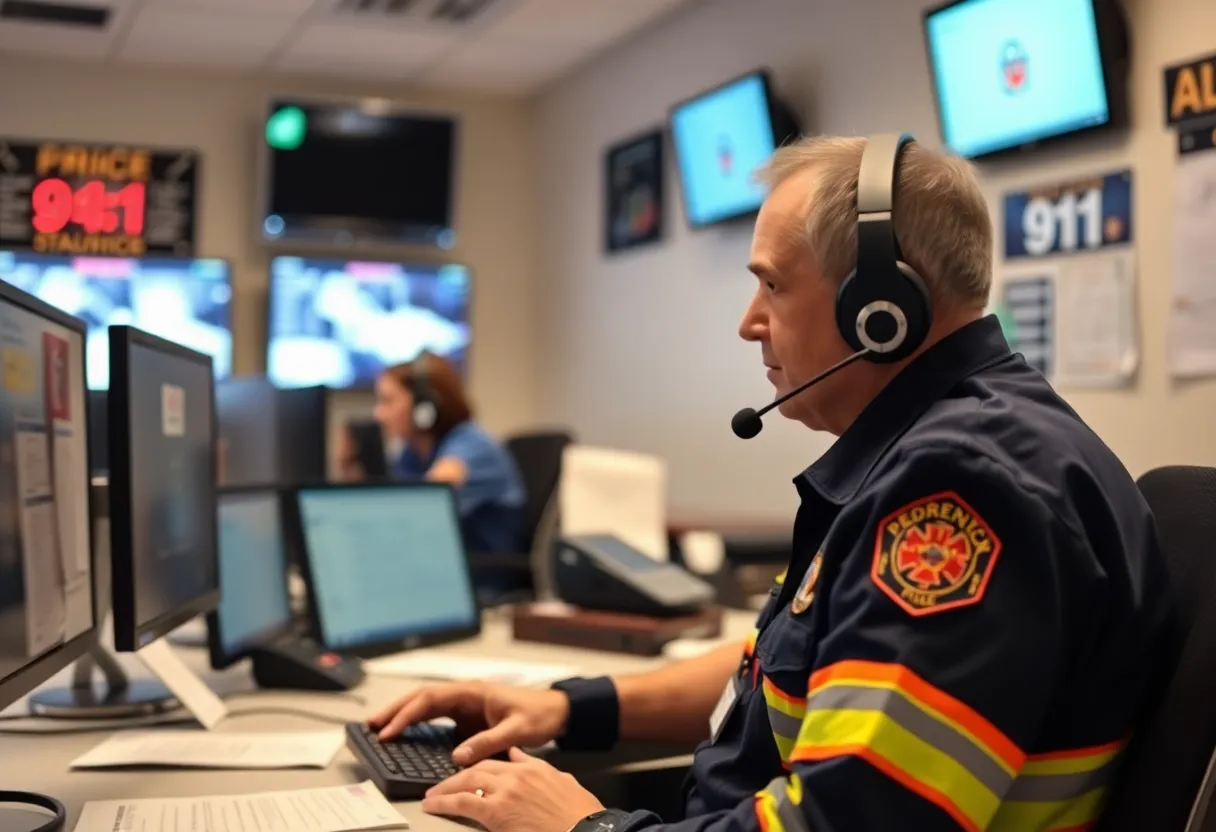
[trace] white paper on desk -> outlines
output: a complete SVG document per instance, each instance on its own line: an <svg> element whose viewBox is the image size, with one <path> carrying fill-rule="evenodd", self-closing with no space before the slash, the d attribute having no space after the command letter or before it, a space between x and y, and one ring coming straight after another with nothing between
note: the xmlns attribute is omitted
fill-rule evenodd
<svg viewBox="0 0 1216 832"><path fill-rule="evenodd" d="M1181 379L1216 375L1216 148L1180 155L1176 167L1175 198L1173 222L1173 275L1172 298L1167 335L1167 358L1170 374Z"/></svg>
<svg viewBox="0 0 1216 832"><path fill-rule="evenodd" d="M559 492L559 508L562 535L611 534L654 560L666 562L669 558L666 519L666 464L660 457L611 449L571 444L563 453L561 482Z"/></svg>
<svg viewBox="0 0 1216 832"><path fill-rule="evenodd" d="M1111 388L1126 385L1134 375L1139 361L1134 256L1131 250L1089 255L1061 265L1058 277L1055 326L1056 356L1053 381L1059 387Z"/></svg>
<svg viewBox="0 0 1216 832"><path fill-rule="evenodd" d="M193 731L155 731L151 732L127 732L116 734L72 762L70 768L110 768L145 765L185 768L255 769L326 768L343 745L344 739L342 731L265 733L224 733Z"/></svg>
<svg viewBox="0 0 1216 832"><path fill-rule="evenodd" d="M578 675L580 670L572 666L437 654L423 651L417 651L404 654L366 661L363 668L372 675L402 676L423 679L438 679L458 681L482 680L518 686L541 685Z"/></svg>
<svg viewBox="0 0 1216 832"><path fill-rule="evenodd" d="M409 824L368 780L360 784L304 790L206 797L140 799L88 802L83 808L74 832L187 832L250 832L360 832L364 830L405 829Z"/></svg>

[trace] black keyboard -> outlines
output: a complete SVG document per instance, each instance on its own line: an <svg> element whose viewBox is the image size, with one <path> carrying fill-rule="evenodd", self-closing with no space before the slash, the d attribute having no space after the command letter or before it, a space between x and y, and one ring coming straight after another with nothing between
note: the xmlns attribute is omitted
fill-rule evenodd
<svg viewBox="0 0 1216 832"><path fill-rule="evenodd" d="M376 732L363 723L347 723L346 728L347 746L362 765L367 768L374 783L390 801L420 800L426 790L460 770L450 758L457 743L454 727L423 724L410 727L399 737L384 741L378 740Z"/></svg>

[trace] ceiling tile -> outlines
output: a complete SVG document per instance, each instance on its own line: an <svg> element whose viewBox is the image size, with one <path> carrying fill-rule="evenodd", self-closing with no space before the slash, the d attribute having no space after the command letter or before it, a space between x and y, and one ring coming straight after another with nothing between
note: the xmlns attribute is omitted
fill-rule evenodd
<svg viewBox="0 0 1216 832"><path fill-rule="evenodd" d="M231 12L194 10L177 7L146 6L136 18L122 45L120 55L122 59L138 61L171 61L185 63L251 67L260 65L289 32L294 23L292 17L240 14Z"/></svg>
<svg viewBox="0 0 1216 832"><path fill-rule="evenodd" d="M445 33L397 31L323 23L317 23L309 26L292 42L276 64L278 69L350 76L364 76L394 79L410 77L445 54L457 40L456 35Z"/></svg>
<svg viewBox="0 0 1216 832"><path fill-rule="evenodd" d="M104 59L115 40L116 34L122 31L129 15L133 13L135 5L133 0L108 0L107 4L112 11L106 28L101 30L58 24L30 23L6 21L0 24L0 51L79 59ZM96 5L84 0L57 0L68 5Z"/></svg>
<svg viewBox="0 0 1216 832"><path fill-rule="evenodd" d="M527 0L495 22L490 31L497 34L535 41L554 41L570 43L606 43L653 20L668 10L680 4L684 0L612 0L608 2L580 0Z"/></svg>
<svg viewBox="0 0 1216 832"><path fill-rule="evenodd" d="M214 11L228 11L259 15L276 15L298 17L309 11L317 0L143 0L144 9L152 10L162 8L200 9Z"/></svg>

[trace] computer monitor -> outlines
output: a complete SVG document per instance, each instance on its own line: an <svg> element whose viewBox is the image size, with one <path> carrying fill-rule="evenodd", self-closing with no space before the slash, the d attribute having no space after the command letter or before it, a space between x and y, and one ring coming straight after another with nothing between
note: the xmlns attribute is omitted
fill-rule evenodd
<svg viewBox="0 0 1216 832"><path fill-rule="evenodd" d="M131 327L120 326L109 329L112 376L109 394L111 543L112 553L114 647L119 651L136 651L198 615L214 609L219 600L217 528L215 401L211 357Z"/></svg>
<svg viewBox="0 0 1216 832"><path fill-rule="evenodd" d="M75 661L97 643L98 621L104 616L96 577L98 570L91 532L85 355L86 324L14 287L0 284L0 325L3 329L4 396L0 398L0 677L0 710L8 706Z"/></svg>
<svg viewBox="0 0 1216 832"><path fill-rule="evenodd" d="M328 413L328 389L318 386L278 390L265 375L231 378L218 382L216 390L220 464L219 479L221 487L245 487L275 485L285 487L324 482L327 473Z"/></svg>
<svg viewBox="0 0 1216 832"><path fill-rule="evenodd" d="M207 615L208 643L212 668L222 670L243 659L250 659L255 680L262 688L287 688L317 690L348 690L358 685L365 676L359 661L325 651L298 633L288 591L288 551L284 533L281 489L257 487L224 489L219 498L219 552L221 599L217 609Z"/></svg>
<svg viewBox="0 0 1216 832"><path fill-rule="evenodd" d="M280 493L274 489L252 489L221 493L218 505L218 544L221 597L218 606L208 617L212 666L216 669L226 668L249 653L292 630L293 618L287 583L287 558L284 540Z"/></svg>
<svg viewBox="0 0 1216 832"><path fill-rule="evenodd" d="M230 327L231 290L229 265L225 260L159 257L133 258L73 256L0 251L0 281L8 282L85 321L88 328L86 346L88 387L104 391L109 385L108 325L133 325L213 356L216 378L228 376L232 365L232 335Z"/></svg>
<svg viewBox="0 0 1216 832"><path fill-rule="evenodd" d="M334 484L296 489L290 530L299 535L315 633L324 647L367 658L418 646L468 638L480 632L480 612L471 579L453 492L447 484L419 483Z"/></svg>

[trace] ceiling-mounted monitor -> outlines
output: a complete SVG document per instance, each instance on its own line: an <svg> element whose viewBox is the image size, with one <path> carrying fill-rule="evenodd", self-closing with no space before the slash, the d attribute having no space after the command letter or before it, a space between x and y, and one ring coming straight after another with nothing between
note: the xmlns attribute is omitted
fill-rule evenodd
<svg viewBox="0 0 1216 832"><path fill-rule="evenodd" d="M979 159L1072 135L1125 125L1127 117L1127 28L1119 4L1110 0L956 0L924 12L924 28L943 142L950 150L966 158Z"/></svg>
<svg viewBox="0 0 1216 832"><path fill-rule="evenodd" d="M232 294L230 265L222 259L153 257L143 258L83 257L0 251L0 281L9 283L86 322L88 329L86 344L88 388L105 391L109 386L109 325L131 325L213 357L215 378L223 379L232 373L233 341L230 321Z"/></svg>
<svg viewBox="0 0 1216 832"><path fill-rule="evenodd" d="M467 267L455 264L433 264L332 260L285 256L273 258L270 270L267 376L279 388L322 386L334 389L370 389L384 367L413 360L423 350L448 358L464 373L470 344L469 306L472 280Z"/></svg>
<svg viewBox="0 0 1216 832"><path fill-rule="evenodd" d="M755 178L756 171L782 143L797 137L800 130L796 116L776 97L768 71L757 69L673 106L670 115L673 149L680 180L686 218L691 228L701 228L750 216L757 212L766 195L766 188Z"/></svg>
<svg viewBox="0 0 1216 832"><path fill-rule="evenodd" d="M270 102L264 123L261 203L257 214L260 238L268 244L293 245L308 244L336 248L401 245L453 248L456 241L453 205L457 125L452 117L389 110L378 101L340 104L282 98Z"/></svg>

